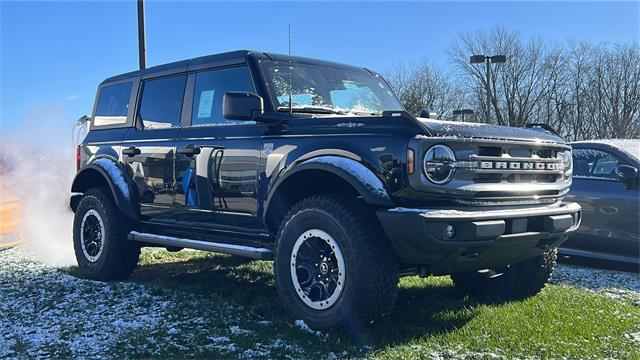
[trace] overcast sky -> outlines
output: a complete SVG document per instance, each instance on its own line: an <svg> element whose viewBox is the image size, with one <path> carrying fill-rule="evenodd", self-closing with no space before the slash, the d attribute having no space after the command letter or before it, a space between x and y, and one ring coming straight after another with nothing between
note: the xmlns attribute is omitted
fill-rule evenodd
<svg viewBox="0 0 640 360"><path fill-rule="evenodd" d="M639 34L640 2L352 2L348 3L326 2L148 2L146 11L147 31L147 61L150 66L193 57L237 49L251 49L287 53L287 24L293 26L293 51L295 55L320 58L363 66L382 72L397 63L413 63L426 59L444 67L448 67L447 48L460 33L499 25L520 32L524 37L538 36L548 41L559 42L569 39L594 42L623 42L638 41ZM108 2L2 2L0 3L1 57L1 96L0 129L21 128L26 120L34 121L43 112L55 112L60 120L71 125L79 116L91 112L97 84L106 77L137 69L136 5L134 1Z"/></svg>

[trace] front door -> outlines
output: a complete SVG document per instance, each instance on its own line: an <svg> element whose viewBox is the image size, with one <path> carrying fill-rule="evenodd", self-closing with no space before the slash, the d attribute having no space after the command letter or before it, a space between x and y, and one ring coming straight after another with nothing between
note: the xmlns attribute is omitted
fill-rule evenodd
<svg viewBox="0 0 640 360"><path fill-rule="evenodd" d="M638 237L639 217L638 219L640 197L637 188L628 189L625 184L618 180L615 172L616 166L627 163L614 153L600 149L590 148L575 148L574 152L574 171L573 182L568 200L577 202L582 206L583 216L582 222L578 232L567 240L566 246L583 250L600 252L613 255L637 258L640 251L640 241Z"/></svg>
<svg viewBox="0 0 640 360"><path fill-rule="evenodd" d="M180 219L229 234L248 232L261 233L263 229L258 217L257 184L262 142L261 138L266 130L265 126L254 122L224 119L222 115L222 105L224 93L228 91L255 91L246 65L198 72L190 75L188 94L192 93L190 110L191 114L180 131L176 159L176 191L175 204L178 209L182 209Z"/></svg>
<svg viewBox="0 0 640 360"><path fill-rule="evenodd" d="M123 144L123 160L130 169L130 173L138 191L141 214L145 220L156 221L165 220L171 218L174 206L175 184L175 176L174 170L176 138L178 134L178 129L186 80L186 75L180 75L147 80L143 82L136 113L136 128L130 128Z"/></svg>

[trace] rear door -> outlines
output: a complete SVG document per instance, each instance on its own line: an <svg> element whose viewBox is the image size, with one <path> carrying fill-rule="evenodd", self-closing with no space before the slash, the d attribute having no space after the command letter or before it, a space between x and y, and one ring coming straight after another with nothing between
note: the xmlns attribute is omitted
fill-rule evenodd
<svg viewBox="0 0 640 360"><path fill-rule="evenodd" d="M174 167L176 139L179 127L187 75L183 74L162 77L143 80L136 109L136 126L130 129L123 143L123 159L130 169L130 173L137 188L139 196L141 214L145 220L170 220L174 205L175 181Z"/></svg>
<svg viewBox="0 0 640 360"><path fill-rule="evenodd" d="M261 233L262 227L258 217L257 183L262 144L262 136L266 130L266 126L252 121L243 121L223 118L222 107L224 93L228 91L255 91L248 68L243 65L200 71L190 75L188 89L189 114L186 119L177 143L176 172L176 205L181 211L180 219L184 221L195 222L202 226L230 233L254 232Z"/></svg>

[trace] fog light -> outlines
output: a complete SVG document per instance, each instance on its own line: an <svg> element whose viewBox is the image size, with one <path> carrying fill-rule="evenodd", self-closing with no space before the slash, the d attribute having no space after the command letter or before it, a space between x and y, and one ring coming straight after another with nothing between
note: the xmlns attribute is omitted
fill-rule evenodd
<svg viewBox="0 0 640 360"><path fill-rule="evenodd" d="M454 238L455 234L455 228L454 226L449 224L445 228L444 235L445 239L450 240Z"/></svg>

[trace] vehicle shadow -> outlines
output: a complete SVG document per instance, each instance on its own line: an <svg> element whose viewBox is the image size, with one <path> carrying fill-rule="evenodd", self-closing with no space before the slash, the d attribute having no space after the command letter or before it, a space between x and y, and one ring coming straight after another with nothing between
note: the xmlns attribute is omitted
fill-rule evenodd
<svg viewBox="0 0 640 360"><path fill-rule="evenodd" d="M188 292L211 298L219 298L226 303L238 305L258 315L274 322L291 323L286 311L279 303L275 286L271 262L249 260L230 256L216 255L205 258L178 260L172 262L154 263L139 266L129 280L133 282L148 284L183 292ZM448 332L463 326L475 317L478 304L498 304L503 301L499 299L475 299L467 297L456 290L448 279L444 278L435 282L415 277L401 283L394 312L383 321L372 326L361 327L355 322L340 330L331 332L332 336L340 337L356 344L365 344L381 347L392 344L399 344L427 336Z"/></svg>

